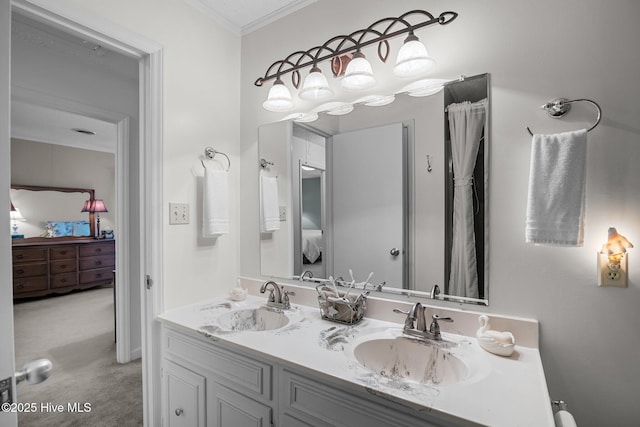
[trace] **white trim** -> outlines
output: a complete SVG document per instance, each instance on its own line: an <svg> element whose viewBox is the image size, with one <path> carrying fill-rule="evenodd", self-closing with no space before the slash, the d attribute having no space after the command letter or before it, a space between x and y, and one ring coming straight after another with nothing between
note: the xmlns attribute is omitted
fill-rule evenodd
<svg viewBox="0 0 640 427"><path fill-rule="evenodd" d="M84 13L69 5L61 5L52 0L12 0L13 10L50 25L58 27L126 55L138 59L140 63L140 157L139 161L140 215L139 222L140 254L131 254L140 260L140 281L134 285L141 288L143 391L143 413L145 426L160 425L160 387L159 328L154 322L154 316L163 311L162 250L163 235L161 207L162 197L162 65L162 47L113 23L96 16ZM154 285L149 292L145 292L144 279L146 273L153 277Z"/></svg>
<svg viewBox="0 0 640 427"><path fill-rule="evenodd" d="M131 255L129 251L130 246L131 222L129 205L128 201L130 197L130 173L121 173L130 169L128 150L129 144L130 119L128 117L117 124L116 173L116 222L120 231L116 240L116 272L115 281L116 303L116 334L118 338L116 344L116 359L118 363L127 363L134 359L131 353L131 309L130 305L131 285L129 278L131 277L130 266Z"/></svg>

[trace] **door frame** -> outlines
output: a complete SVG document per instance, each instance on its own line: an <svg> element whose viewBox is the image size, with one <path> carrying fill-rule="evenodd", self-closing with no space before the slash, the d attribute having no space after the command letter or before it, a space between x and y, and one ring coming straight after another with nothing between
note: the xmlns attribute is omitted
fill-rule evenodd
<svg viewBox="0 0 640 427"><path fill-rule="evenodd" d="M12 12L16 11L54 27L70 32L139 61L139 160L137 164L127 164L126 155L119 156L116 167L116 174L120 177L137 175L139 197L134 201L139 207L138 214L130 215L125 209L124 199L119 198L117 218L125 229L131 231L128 236L139 241L139 252L126 254L131 262L117 274L122 278L116 290L116 300L122 309L118 311L118 333L128 334L128 330L123 329L128 316L128 284L139 286L141 306L141 331L143 382L143 412L145 425L152 426L160 423L160 389L159 328L154 322L154 318L164 310L163 296L162 259L163 253L162 202L163 119L162 112L163 50L160 45L113 23L86 13L70 5L62 5L44 0L11 0ZM118 150L124 149L129 119L118 120ZM118 352L118 361L130 361L130 351L125 343ZM124 195L120 190L129 183L121 179L118 183L117 193Z"/></svg>

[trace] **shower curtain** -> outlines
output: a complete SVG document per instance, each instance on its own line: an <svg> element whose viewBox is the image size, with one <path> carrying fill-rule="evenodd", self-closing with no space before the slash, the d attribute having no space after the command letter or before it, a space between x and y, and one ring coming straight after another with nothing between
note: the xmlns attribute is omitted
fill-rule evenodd
<svg viewBox="0 0 640 427"><path fill-rule="evenodd" d="M452 246L449 292L452 295L475 298L479 298L474 225L473 200L473 174L486 116L487 98L474 103L466 102L448 105L448 111L454 180Z"/></svg>

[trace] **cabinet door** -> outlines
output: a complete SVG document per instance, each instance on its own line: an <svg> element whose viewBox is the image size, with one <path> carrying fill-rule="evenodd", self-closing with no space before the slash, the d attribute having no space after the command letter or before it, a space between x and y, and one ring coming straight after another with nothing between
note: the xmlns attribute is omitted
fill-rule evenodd
<svg viewBox="0 0 640 427"><path fill-rule="evenodd" d="M210 414L210 420L215 427L268 427L272 426L271 419L272 419L271 408L236 392L221 385L216 383L212 388L214 403L214 413Z"/></svg>
<svg viewBox="0 0 640 427"><path fill-rule="evenodd" d="M164 425L168 427L205 427L205 378L177 364L165 360L164 383L165 394L164 399L165 404Z"/></svg>

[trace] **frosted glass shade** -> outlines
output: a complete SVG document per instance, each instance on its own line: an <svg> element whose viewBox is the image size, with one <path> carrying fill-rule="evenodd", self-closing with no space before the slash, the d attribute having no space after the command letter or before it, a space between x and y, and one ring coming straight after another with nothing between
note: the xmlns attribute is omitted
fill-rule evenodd
<svg viewBox="0 0 640 427"><path fill-rule="evenodd" d="M280 112L288 111L293 109L294 105L290 91L283 83L280 79L277 79L272 87L270 88L267 99L263 104L263 108L269 111Z"/></svg>
<svg viewBox="0 0 640 427"><path fill-rule="evenodd" d="M361 52L356 52L347 66L344 77L342 79L341 84L344 89L351 90L364 90L375 86L376 80L373 74L372 67Z"/></svg>
<svg viewBox="0 0 640 427"><path fill-rule="evenodd" d="M416 36L410 34L407 38L398 53L395 66L393 71L396 76L401 77L412 77L426 73L435 65L435 60L429 56L426 47L420 42Z"/></svg>
<svg viewBox="0 0 640 427"><path fill-rule="evenodd" d="M327 79L318 67L313 67L310 72L304 80L302 89L299 94L299 97L306 100L319 100L327 98L333 95L333 91L329 86Z"/></svg>

